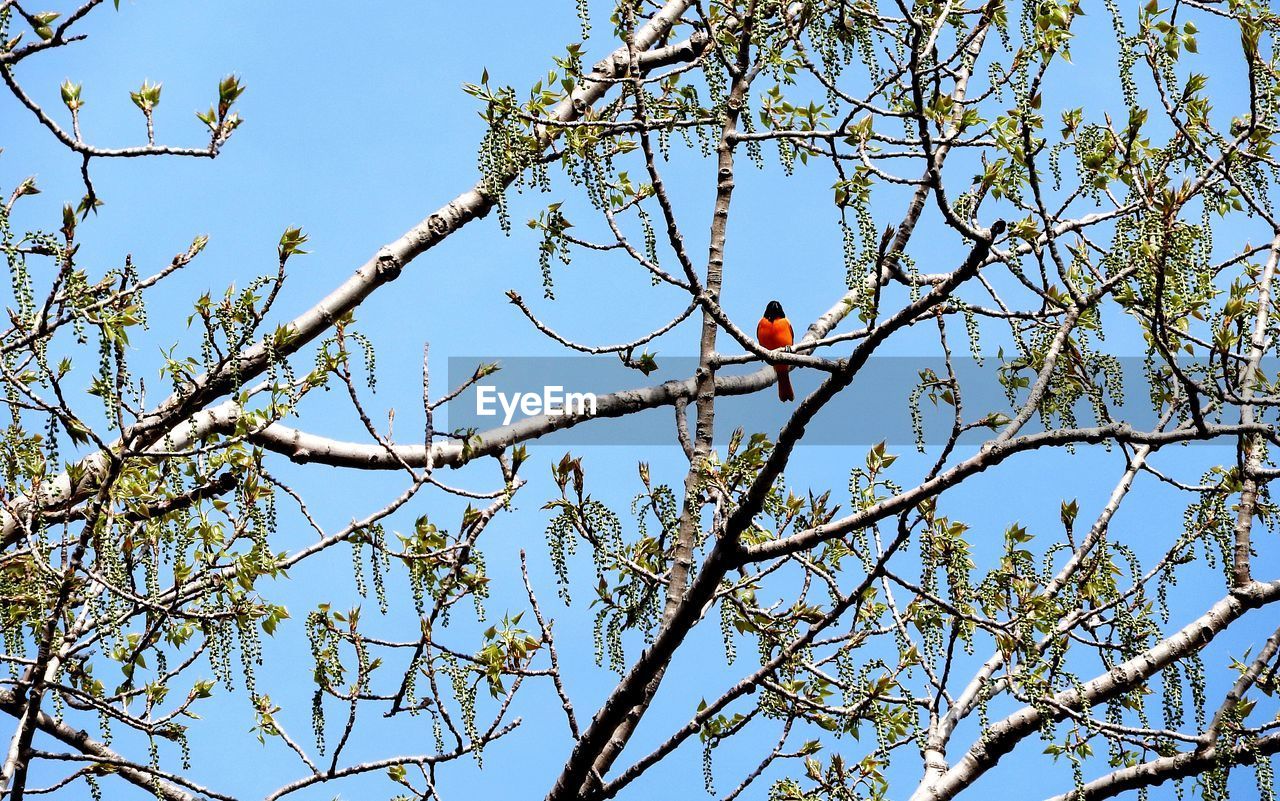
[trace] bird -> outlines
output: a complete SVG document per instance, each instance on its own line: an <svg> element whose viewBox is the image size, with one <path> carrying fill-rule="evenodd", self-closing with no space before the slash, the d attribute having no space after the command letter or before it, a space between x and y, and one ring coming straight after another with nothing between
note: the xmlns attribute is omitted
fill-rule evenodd
<svg viewBox="0 0 1280 801"><path fill-rule="evenodd" d="M764 348L774 350L790 346L794 343L794 332L780 303L776 300L771 300L766 306L763 316L757 325L757 339ZM790 366L774 363L774 369L778 376L778 391L780 400L785 402L794 400L794 393L789 377Z"/></svg>

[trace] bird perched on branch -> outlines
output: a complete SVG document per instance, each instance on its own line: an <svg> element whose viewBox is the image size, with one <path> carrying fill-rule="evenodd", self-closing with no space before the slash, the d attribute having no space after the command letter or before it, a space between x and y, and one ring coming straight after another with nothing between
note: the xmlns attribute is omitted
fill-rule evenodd
<svg viewBox="0 0 1280 801"><path fill-rule="evenodd" d="M794 343L794 332L779 302L774 299L767 304L764 314L757 327L757 339L763 347L772 350L787 347ZM785 402L794 400L794 394L789 377L790 366L774 363L774 368L778 376L778 390L780 399Z"/></svg>

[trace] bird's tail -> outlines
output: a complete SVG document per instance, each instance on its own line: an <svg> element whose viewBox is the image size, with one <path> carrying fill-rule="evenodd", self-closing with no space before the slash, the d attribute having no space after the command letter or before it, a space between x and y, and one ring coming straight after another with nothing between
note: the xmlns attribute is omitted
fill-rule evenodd
<svg viewBox="0 0 1280 801"><path fill-rule="evenodd" d="M789 377L790 367L785 365L776 365L774 368L778 376L778 391L780 400L785 402L794 400L795 396Z"/></svg>

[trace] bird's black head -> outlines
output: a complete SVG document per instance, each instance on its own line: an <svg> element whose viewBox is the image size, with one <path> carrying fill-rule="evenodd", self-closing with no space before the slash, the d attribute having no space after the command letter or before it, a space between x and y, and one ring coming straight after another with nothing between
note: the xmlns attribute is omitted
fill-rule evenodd
<svg viewBox="0 0 1280 801"><path fill-rule="evenodd" d="M764 318L772 321L782 318L786 316L780 303L775 300L773 300L768 303L764 312Z"/></svg>

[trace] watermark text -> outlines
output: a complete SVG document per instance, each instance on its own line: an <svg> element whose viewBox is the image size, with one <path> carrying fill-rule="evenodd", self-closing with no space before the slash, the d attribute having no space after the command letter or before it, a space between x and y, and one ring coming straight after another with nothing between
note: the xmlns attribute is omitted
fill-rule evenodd
<svg viewBox="0 0 1280 801"><path fill-rule="evenodd" d="M573 415L583 415L594 416L597 411L597 396L593 393L566 392L563 386L557 385L544 386L541 392L519 392L503 393L493 386L481 385L476 388L475 399L475 415L482 417L498 416L500 406L504 424L509 426L518 410L524 416L546 415L550 416Z"/></svg>

